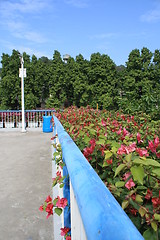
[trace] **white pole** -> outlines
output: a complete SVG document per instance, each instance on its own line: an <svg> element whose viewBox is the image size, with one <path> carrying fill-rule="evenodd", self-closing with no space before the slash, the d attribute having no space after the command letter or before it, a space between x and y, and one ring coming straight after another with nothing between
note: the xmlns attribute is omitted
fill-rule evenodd
<svg viewBox="0 0 160 240"><path fill-rule="evenodd" d="M25 122L24 107L24 67L23 66L24 62L23 58L23 54L22 53L21 62L21 72L22 70L21 75L21 91L22 97L21 95L22 100L21 98L22 102L22 132L26 132L25 126Z"/></svg>

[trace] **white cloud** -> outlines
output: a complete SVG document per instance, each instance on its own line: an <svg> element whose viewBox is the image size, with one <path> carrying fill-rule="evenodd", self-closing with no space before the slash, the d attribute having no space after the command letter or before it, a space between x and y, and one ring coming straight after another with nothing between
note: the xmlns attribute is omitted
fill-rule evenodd
<svg viewBox="0 0 160 240"><path fill-rule="evenodd" d="M44 43L48 41L45 37L41 36L41 34L31 31L23 31L25 32L20 31L18 32L13 32L13 34L15 37L31 41L31 42L40 43Z"/></svg>
<svg viewBox="0 0 160 240"><path fill-rule="evenodd" d="M117 34L115 33L103 33L101 34L97 34L90 36L90 39L98 39L102 40L105 39L109 39L117 36Z"/></svg>
<svg viewBox="0 0 160 240"><path fill-rule="evenodd" d="M13 49L17 50L21 53L25 52L31 56L34 54L37 58L39 58L43 56L45 56L49 58L52 58L52 54L50 55L46 52L40 51L36 51L38 50L28 47L20 45L22 46L20 46L16 44L12 43L8 41L0 40L1 45L2 44L10 50L11 53Z"/></svg>
<svg viewBox="0 0 160 240"><path fill-rule="evenodd" d="M142 15L141 14L140 20L143 22L156 22L160 21L160 2L158 1L156 1L154 9L151 10Z"/></svg>
<svg viewBox="0 0 160 240"><path fill-rule="evenodd" d="M0 10L3 11L4 14L9 15L15 13L13 12L27 13L31 13L40 12L38 11L43 10L46 6L48 2L43 0L21 0L19 1L15 0L14 2L7 0L1 1L0 4Z"/></svg>
<svg viewBox="0 0 160 240"><path fill-rule="evenodd" d="M0 24L4 26L12 35L13 36L17 38L22 38L31 42L39 43L43 43L47 41L47 39L40 33L39 33L31 28L34 26L29 25L29 22L27 18L35 16L34 17L34 18L44 11L44 8L49 7L50 7L50 4L51 0L15 0L14 2L9 0L0 0Z"/></svg>
<svg viewBox="0 0 160 240"><path fill-rule="evenodd" d="M81 8L85 8L89 5L88 4L86 0L65 0L65 3L68 4L73 5L75 7Z"/></svg>
<svg viewBox="0 0 160 240"><path fill-rule="evenodd" d="M34 54L37 58L39 58L43 56L50 58L53 56L49 56L46 52L40 51L35 50L37 49L33 49L28 47L22 46L18 46L18 48L12 48L15 49L19 49L17 50L21 53L25 52L31 56Z"/></svg>

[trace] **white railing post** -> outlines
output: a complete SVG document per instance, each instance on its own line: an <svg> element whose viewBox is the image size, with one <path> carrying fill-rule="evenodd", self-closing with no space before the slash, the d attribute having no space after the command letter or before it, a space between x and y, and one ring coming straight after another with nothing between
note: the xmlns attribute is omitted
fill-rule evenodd
<svg viewBox="0 0 160 240"><path fill-rule="evenodd" d="M71 235L73 240L87 240L87 238L84 227L81 217L79 209L77 204L76 197L75 197L71 182L70 180L70 204L71 220Z"/></svg>
<svg viewBox="0 0 160 240"><path fill-rule="evenodd" d="M56 214L53 215L53 228L54 240L62 240L65 239L61 236L60 235L60 229L64 227L64 215L62 212L61 216L59 216ZM63 189L61 188L57 185L53 187L53 199L58 196L61 198L63 197ZM52 178L55 178L56 177L56 173L59 169L60 172L61 170L61 174L63 178L63 172L60 168L58 169L57 170L57 166L55 161L53 158L52 165ZM59 139L57 138L54 140L52 140L52 144L53 143L59 144ZM55 152L55 148L52 148L52 157L54 153Z"/></svg>
<svg viewBox="0 0 160 240"><path fill-rule="evenodd" d="M22 125L22 119L23 115L21 110L0 110L0 128L23 128ZM51 113L55 110L26 110L25 113L26 122L27 126L25 127L34 128L41 128L43 124L42 123L43 113L44 115L46 111L46 114L51 115Z"/></svg>

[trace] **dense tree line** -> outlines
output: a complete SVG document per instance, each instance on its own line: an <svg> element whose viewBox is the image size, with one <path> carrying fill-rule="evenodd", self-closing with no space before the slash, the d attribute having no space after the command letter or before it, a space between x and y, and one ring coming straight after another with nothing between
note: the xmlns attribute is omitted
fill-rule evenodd
<svg viewBox="0 0 160 240"><path fill-rule="evenodd" d="M113 110L122 109L126 112L144 111L158 116L160 105L160 50L157 50L153 53L145 47L141 50L135 49L129 54L126 66L116 66L112 59L107 54L93 53L88 61L80 54L74 58L70 57L66 64L58 51L54 51L52 61L46 57L42 57L38 59L34 54L32 57L23 52L24 66L27 70L27 76L25 79L25 109L33 109L42 107L53 108L60 108L71 105L82 106L90 105L95 108L98 105L100 109L104 109ZM13 50L11 56L3 53L1 62L2 64L0 86L0 109L21 109L21 81L19 77L20 60L18 51Z"/></svg>

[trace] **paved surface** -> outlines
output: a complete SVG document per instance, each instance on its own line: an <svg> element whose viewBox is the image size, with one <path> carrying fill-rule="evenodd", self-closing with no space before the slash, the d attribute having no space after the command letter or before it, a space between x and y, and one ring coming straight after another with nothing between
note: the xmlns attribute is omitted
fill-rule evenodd
<svg viewBox="0 0 160 240"><path fill-rule="evenodd" d="M46 214L39 211L39 207L44 201L48 194L52 194L51 182L52 178L51 144L50 139L53 133L43 133L42 129L38 130L30 131L26 133L22 133L20 131L4 131L0 128L0 240L53 240L53 229L52 216L46 221Z"/></svg>

